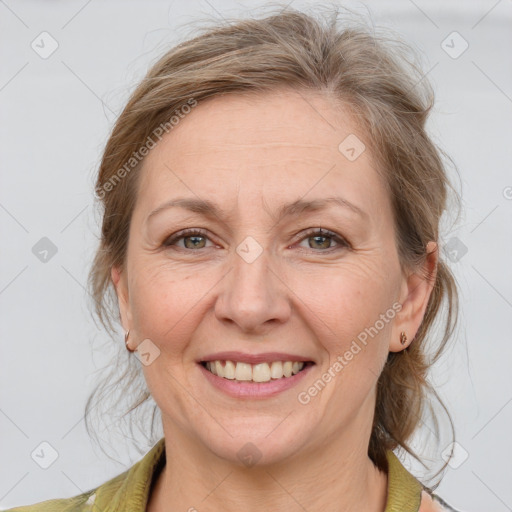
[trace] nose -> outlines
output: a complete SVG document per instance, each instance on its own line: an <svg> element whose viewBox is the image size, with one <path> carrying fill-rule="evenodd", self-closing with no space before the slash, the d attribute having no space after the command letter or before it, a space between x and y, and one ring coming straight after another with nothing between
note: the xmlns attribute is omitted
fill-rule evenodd
<svg viewBox="0 0 512 512"><path fill-rule="evenodd" d="M291 311L289 290L283 281L283 277L276 269L276 265L266 249L252 262L246 260L235 251L232 258L232 269L222 281L222 287L215 305L215 315L219 321L234 323L244 332L255 334L264 334L270 329L287 321Z"/></svg>

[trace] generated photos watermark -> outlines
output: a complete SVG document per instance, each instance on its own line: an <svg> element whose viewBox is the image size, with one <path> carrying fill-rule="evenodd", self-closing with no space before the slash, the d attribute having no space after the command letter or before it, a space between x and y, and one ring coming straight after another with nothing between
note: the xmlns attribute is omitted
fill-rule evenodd
<svg viewBox="0 0 512 512"><path fill-rule="evenodd" d="M331 382L354 358L357 354L361 352L362 348L367 345L369 337L374 338L396 315L402 308L402 304L396 301L385 313L381 314L378 320L371 326L366 328L357 335L356 339L353 339L349 348L342 354L337 356L336 361L305 391L300 392L297 397L299 402L303 405L309 404L314 397L319 395L329 382Z"/></svg>
<svg viewBox="0 0 512 512"><path fill-rule="evenodd" d="M156 128L152 132L147 138L144 144L140 147L138 151L134 151L131 156L123 166L117 170L115 174L112 176L99 187L96 188L95 192L97 199L103 199L108 192L112 191L119 182L124 178L143 160L162 138L164 134L169 133L173 128L179 124L180 120L184 118L198 103L195 99L191 98L178 109L177 108L167 122L162 123Z"/></svg>

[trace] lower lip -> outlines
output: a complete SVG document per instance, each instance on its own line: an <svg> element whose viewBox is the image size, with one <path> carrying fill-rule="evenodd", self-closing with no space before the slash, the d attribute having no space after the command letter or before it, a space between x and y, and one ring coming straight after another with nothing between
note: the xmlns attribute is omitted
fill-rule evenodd
<svg viewBox="0 0 512 512"><path fill-rule="evenodd" d="M202 364L198 363L201 370L209 382L216 388L230 396L236 398L266 398L271 397L291 388L299 383L311 369L315 365L309 364L302 370L296 374L291 376L260 383L249 381L240 381L232 380L221 377L215 375L205 368Z"/></svg>

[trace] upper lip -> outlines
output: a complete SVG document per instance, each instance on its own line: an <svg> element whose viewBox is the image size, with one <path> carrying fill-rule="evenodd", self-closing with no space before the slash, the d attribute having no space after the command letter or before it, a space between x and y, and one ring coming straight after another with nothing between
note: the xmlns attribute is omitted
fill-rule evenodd
<svg viewBox="0 0 512 512"><path fill-rule="evenodd" d="M313 362L311 358L301 356L287 353L277 352L268 352L256 354L252 354L235 351L225 351L207 355L201 358L198 362L204 362L220 360L227 360L252 364L256 364L266 362L282 361Z"/></svg>

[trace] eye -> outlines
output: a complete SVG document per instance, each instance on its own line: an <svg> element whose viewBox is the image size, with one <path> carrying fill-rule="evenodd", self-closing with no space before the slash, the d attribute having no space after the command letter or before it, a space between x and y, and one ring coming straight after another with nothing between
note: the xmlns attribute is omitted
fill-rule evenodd
<svg viewBox="0 0 512 512"><path fill-rule="evenodd" d="M349 248L350 244L342 237L331 231L320 228L315 228L306 232L299 241L310 239L314 241L308 245L310 249L318 249L322 252L328 252L332 250L338 250L342 248ZM204 230L197 228L190 228L179 232L167 238L163 243L164 247L177 246L182 249L202 249L206 248L206 242L209 238ZM179 241L184 241L184 246L178 246ZM332 241L335 241L338 246L332 247Z"/></svg>
<svg viewBox="0 0 512 512"><path fill-rule="evenodd" d="M196 228L191 228L179 232L171 236L164 241L163 246L170 246L177 245L177 242L183 240L184 242L184 247L182 246L179 248L184 249L200 249L205 248L206 240L210 240L209 239L206 234L203 230Z"/></svg>
<svg viewBox="0 0 512 512"><path fill-rule="evenodd" d="M331 250L337 250L343 248L349 248L350 244L342 237L331 231L320 228L316 228L306 232L301 241L309 239L313 240L313 242L308 244L310 249L326 249L319 252L328 252ZM335 241L339 246L331 247L332 241Z"/></svg>

